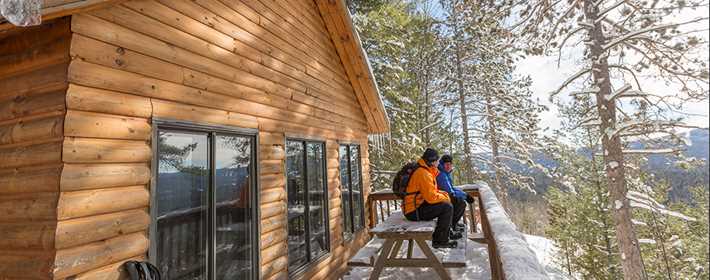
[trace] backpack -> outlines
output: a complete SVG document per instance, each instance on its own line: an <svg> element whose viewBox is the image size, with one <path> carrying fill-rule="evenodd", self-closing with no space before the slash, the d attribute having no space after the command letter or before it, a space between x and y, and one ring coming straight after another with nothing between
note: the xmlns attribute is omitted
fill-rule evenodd
<svg viewBox="0 0 710 280"><path fill-rule="evenodd" d="M156 266L148 262L140 261L126 261L124 265L128 273L131 280L161 280L160 273Z"/></svg>
<svg viewBox="0 0 710 280"><path fill-rule="evenodd" d="M392 184L392 190L395 195L402 199L407 195L417 194L420 192L408 193L406 191L410 178L417 169L421 167L417 162L409 162L402 167L396 174Z"/></svg>

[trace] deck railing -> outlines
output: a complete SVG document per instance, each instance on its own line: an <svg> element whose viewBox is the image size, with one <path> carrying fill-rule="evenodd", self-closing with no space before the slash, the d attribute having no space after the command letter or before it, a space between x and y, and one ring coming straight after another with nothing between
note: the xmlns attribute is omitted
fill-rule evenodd
<svg viewBox="0 0 710 280"><path fill-rule="evenodd" d="M521 233L516 230L515 226L505 213L494 194L484 182L479 182L474 184L457 186L474 197L475 202L468 206L469 210L464 220L468 222L473 241L487 244L492 279L548 279L545 271L533 252L529 249ZM390 190L373 191L368 197L367 206L370 211L369 216L368 227L373 228L376 224L385 220L396 209L401 209L401 200ZM479 221L483 233L477 233L477 225Z"/></svg>

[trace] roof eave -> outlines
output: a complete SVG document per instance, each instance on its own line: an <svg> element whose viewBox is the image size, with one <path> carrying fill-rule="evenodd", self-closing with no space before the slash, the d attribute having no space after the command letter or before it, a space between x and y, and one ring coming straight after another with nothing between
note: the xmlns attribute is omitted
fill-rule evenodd
<svg viewBox="0 0 710 280"><path fill-rule="evenodd" d="M346 73L348 76L368 122L369 133L382 133L389 132L390 128L390 122L385 110L383 102L366 53L362 46L358 33L353 24L352 17L343 0L316 0L321 15L336 47L337 53L345 67Z"/></svg>

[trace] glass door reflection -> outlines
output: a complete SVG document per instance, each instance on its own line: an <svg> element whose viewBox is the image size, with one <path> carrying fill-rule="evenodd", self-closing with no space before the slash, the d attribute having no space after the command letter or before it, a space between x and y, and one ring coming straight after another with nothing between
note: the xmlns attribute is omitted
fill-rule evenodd
<svg viewBox="0 0 710 280"><path fill-rule="evenodd" d="M156 192L157 222L157 238L153 239L157 242L157 265L166 279L207 279L208 227L208 206L209 174L208 170L209 154L208 133L198 133L171 131L160 131L158 135L158 171Z"/></svg>

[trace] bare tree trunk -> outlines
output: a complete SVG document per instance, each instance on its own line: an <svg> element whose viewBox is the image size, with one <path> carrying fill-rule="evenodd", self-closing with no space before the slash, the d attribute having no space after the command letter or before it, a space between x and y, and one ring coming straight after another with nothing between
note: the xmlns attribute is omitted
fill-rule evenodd
<svg viewBox="0 0 710 280"><path fill-rule="evenodd" d="M427 121L425 122L424 141L426 147L432 147L431 138L431 127L429 126L431 122L437 120L430 119L432 107L430 96L429 88L428 75L425 75L424 88L423 87L425 98L425 116ZM429 70L424 70L427 71Z"/></svg>
<svg viewBox="0 0 710 280"><path fill-rule="evenodd" d="M610 236L605 232L604 236L604 244L606 249L607 259L607 266L609 271L609 275L612 275L613 279L618 279L616 269L613 265L612 246L612 241ZM596 141L591 133L589 129L587 129L587 148L590 152L591 161L593 173L598 175L600 170L596 163L595 155ZM603 201L602 193L603 189L602 183L599 178L599 177L595 175L593 181L594 179L594 184L597 190L596 195L598 201ZM602 224L605 231L609 226L606 219L602 219ZM597 207L597 211L603 215L605 211L604 206Z"/></svg>
<svg viewBox="0 0 710 280"><path fill-rule="evenodd" d="M471 142L468 127L468 119L466 107L466 97L463 79L462 58L460 42L456 41L456 37L454 40L455 50L457 89L459 97L460 112L462 124L462 133L464 140L464 157L466 162L463 166L465 171L464 173L464 177L467 183L470 183L473 178L473 158L471 148ZM456 16L457 12L455 3L452 3L452 13L454 16L454 34L458 34L458 24Z"/></svg>
<svg viewBox="0 0 710 280"><path fill-rule="evenodd" d="M462 125L462 131L464 143L464 156L466 161L464 166L466 170L465 178L469 180L471 179L473 174L471 174L473 161L471 147L471 142L468 127L468 122L469 122L466 109L466 98L464 90L460 56L457 42L456 59L456 64L457 78L459 98L460 112Z"/></svg>
<svg viewBox="0 0 710 280"><path fill-rule="evenodd" d="M486 119L488 123L488 137L491 150L492 161L495 173L495 177L493 182L494 188L499 191L499 199L504 209L509 212L508 190L506 186L502 184L500 179L501 167L501 163L499 153L499 141L497 135L496 119L497 115L493 108L492 100L489 93L486 93Z"/></svg>
<svg viewBox="0 0 710 280"><path fill-rule="evenodd" d="M600 130L602 134L602 145L606 172L613 210L613 215L616 225L616 234L620 250L622 269L625 279L645 279L644 270L637 239L632 224L629 203L626 197L627 192L624 163L621 140L618 134L608 134L614 129L616 121L616 106L614 100L607 100L606 96L611 96L611 86L607 59L603 57L605 40L601 23L597 21L592 29L588 30L590 57L592 64L594 83L599 90L596 94L597 111L601 122ZM598 17L599 9L592 0L584 0L584 7L585 18L589 22L595 22Z"/></svg>

